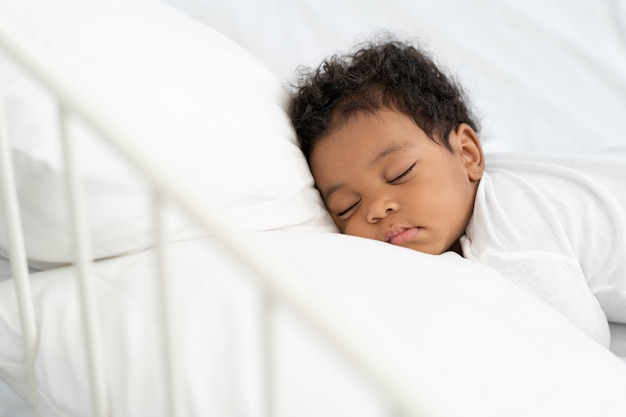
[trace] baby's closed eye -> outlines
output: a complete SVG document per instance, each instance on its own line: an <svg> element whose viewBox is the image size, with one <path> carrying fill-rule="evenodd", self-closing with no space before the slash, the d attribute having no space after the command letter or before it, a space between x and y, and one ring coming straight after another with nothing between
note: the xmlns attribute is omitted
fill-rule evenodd
<svg viewBox="0 0 626 417"><path fill-rule="evenodd" d="M395 184L399 183L412 172L416 165L416 162L414 162L404 171L399 175L388 181L391 184Z"/></svg>
<svg viewBox="0 0 626 417"><path fill-rule="evenodd" d="M336 211L335 212L338 217L344 219L348 216L351 211L356 208L360 201L360 200L351 204L347 207L343 209L340 209Z"/></svg>

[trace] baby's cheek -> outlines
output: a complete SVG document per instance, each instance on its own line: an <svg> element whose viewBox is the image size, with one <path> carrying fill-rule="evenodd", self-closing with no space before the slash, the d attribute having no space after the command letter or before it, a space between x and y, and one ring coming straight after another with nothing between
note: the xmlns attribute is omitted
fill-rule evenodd
<svg viewBox="0 0 626 417"><path fill-rule="evenodd" d="M344 234L356 236L360 236L357 234L359 230L355 230L356 228L348 222L341 222L344 224L338 224L340 231Z"/></svg>
<svg viewBox="0 0 626 417"><path fill-rule="evenodd" d="M380 240L380 238L377 238L371 229L371 227L367 227L357 223L358 222L350 221L345 224L339 227L340 231L344 234L354 236L371 239Z"/></svg>
<svg viewBox="0 0 626 417"><path fill-rule="evenodd" d="M352 228L348 226L343 222L336 222L337 225L342 234L355 235L354 228Z"/></svg>

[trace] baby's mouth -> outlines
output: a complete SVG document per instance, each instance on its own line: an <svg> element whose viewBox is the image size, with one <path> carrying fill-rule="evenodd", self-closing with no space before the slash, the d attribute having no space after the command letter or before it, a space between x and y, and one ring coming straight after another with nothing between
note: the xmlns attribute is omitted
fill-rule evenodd
<svg viewBox="0 0 626 417"><path fill-rule="evenodd" d="M401 245L410 241L416 238L419 234L421 229L418 227L414 227L410 228L395 228L386 233L385 237L385 241L395 245Z"/></svg>

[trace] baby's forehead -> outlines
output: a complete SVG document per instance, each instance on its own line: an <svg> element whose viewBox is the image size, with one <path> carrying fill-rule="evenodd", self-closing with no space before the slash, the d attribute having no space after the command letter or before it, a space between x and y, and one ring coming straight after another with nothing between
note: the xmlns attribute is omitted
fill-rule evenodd
<svg viewBox="0 0 626 417"><path fill-rule="evenodd" d="M317 142L312 150L311 157L311 163L319 165L322 161L327 166L337 163L357 163L366 166L372 165L384 160L389 156L414 148L421 142L430 140L423 130L410 117L388 109L375 112L362 112L341 124L336 126Z"/></svg>

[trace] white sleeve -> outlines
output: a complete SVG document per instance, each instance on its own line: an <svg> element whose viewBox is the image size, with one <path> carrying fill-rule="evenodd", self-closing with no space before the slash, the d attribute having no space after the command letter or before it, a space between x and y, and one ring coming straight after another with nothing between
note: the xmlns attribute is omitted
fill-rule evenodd
<svg viewBox="0 0 626 417"><path fill-rule="evenodd" d="M503 252L492 250L483 251L479 259L472 255L471 248L469 253L463 253L466 257L487 265L495 269L524 289L557 310L566 317L581 330L604 346L609 347L610 341L610 333L606 316L598 301L590 291L578 261L574 258L551 253L527 251L523 252Z"/></svg>

